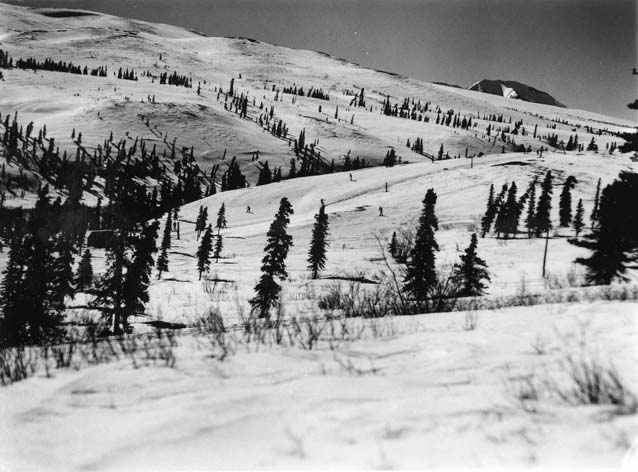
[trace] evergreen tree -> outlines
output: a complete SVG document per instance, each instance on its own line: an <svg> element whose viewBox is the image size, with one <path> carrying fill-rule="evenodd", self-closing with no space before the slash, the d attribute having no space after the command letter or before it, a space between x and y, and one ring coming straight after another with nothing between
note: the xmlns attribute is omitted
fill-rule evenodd
<svg viewBox="0 0 638 472"><path fill-rule="evenodd" d="M601 183L601 179L599 177L597 184L597 186L594 200L594 204L590 218L591 222L591 229L593 230L596 225L598 221L599 214L600 194Z"/></svg>
<svg viewBox="0 0 638 472"><path fill-rule="evenodd" d="M75 277L75 281L76 287L78 291L84 291L92 287L93 281L93 270L91 260L91 254L89 249L86 249L79 263L77 272Z"/></svg>
<svg viewBox="0 0 638 472"><path fill-rule="evenodd" d="M563 186L559 201L559 218L561 227L567 227L570 225L572 218L572 210L571 191L574 187L577 182L573 176L569 176L566 180Z"/></svg>
<svg viewBox="0 0 638 472"><path fill-rule="evenodd" d="M50 274L49 290L52 303L57 310L63 310L65 297L73 297L75 293L74 285L73 262L73 255L75 249L72 243L62 232L52 238L51 249L53 253L50 258L50 263L51 267Z"/></svg>
<svg viewBox="0 0 638 472"><path fill-rule="evenodd" d="M516 236L520 211L519 210L519 204L517 200L517 187L515 182L512 182L507 195L507 199L502 203L498 211L495 223L495 230L499 236L503 234L506 240L510 234Z"/></svg>
<svg viewBox="0 0 638 472"><path fill-rule="evenodd" d="M486 286L483 281L490 281L489 275L486 269L487 266L484 260L479 257L476 252L478 241L475 232L471 237L470 245L466 249L464 254L460 256L461 261L454 266L452 279L458 286L458 295L464 297L485 295Z"/></svg>
<svg viewBox="0 0 638 472"><path fill-rule="evenodd" d="M424 205L419 222L419 227L416 234L414 245L410 252L410 257L408 261L404 283L404 289L416 299L420 301L426 300L430 292L437 282L436 269L436 257L435 253L439 248L434 236L434 230L432 224L434 213L434 204L436 201L436 195L431 188L423 201ZM430 191L435 196L427 198Z"/></svg>
<svg viewBox="0 0 638 472"><path fill-rule="evenodd" d="M215 260L217 264L220 257L223 249L223 242L222 235L218 232L215 242L213 256Z"/></svg>
<svg viewBox="0 0 638 472"><path fill-rule="evenodd" d="M158 258L156 263L156 267L158 272L157 278L161 280L162 273L169 271L168 260L168 250L171 245L171 232L172 224L171 211L169 211L167 217L160 247L160 254Z"/></svg>
<svg viewBox="0 0 638 472"><path fill-rule="evenodd" d="M250 300L253 312L258 314L259 318L269 318L270 309L277 305L281 288L275 279L285 280L287 276L285 262L289 249L293 245L292 238L286 231L293 209L287 198L281 198L279 209L267 233L267 242L261 268L262 274L255 288L255 297Z"/></svg>
<svg viewBox="0 0 638 472"><path fill-rule="evenodd" d="M201 280L202 274L209 271L210 265L210 258L211 252L213 248L213 233L212 226L209 224L200 243L198 250L196 254L197 260L197 266L199 274L199 280Z"/></svg>
<svg viewBox="0 0 638 472"><path fill-rule="evenodd" d="M493 219L494 195L494 185L491 183L490 187L486 209L485 213L481 220L481 237L485 237L486 234L490 231Z"/></svg>
<svg viewBox="0 0 638 472"><path fill-rule="evenodd" d="M438 230L438 220L435 214L435 207L437 200L437 196L433 189L431 188L427 190L425 197L423 201L424 205L425 216L424 216L428 223L434 230Z"/></svg>
<svg viewBox="0 0 638 472"><path fill-rule="evenodd" d="M227 222L225 214L225 203L222 203L217 215L216 227L218 230L218 234L220 229L225 229L227 226Z"/></svg>
<svg viewBox="0 0 638 472"><path fill-rule="evenodd" d="M322 204L320 208L319 213L315 215L315 221L312 233L311 244L308 255L308 269L311 273L313 279L317 279L319 271L324 269L326 260L326 252L328 229L328 217L325 211L325 205Z"/></svg>
<svg viewBox="0 0 638 472"><path fill-rule="evenodd" d="M396 231L393 231L390 243L388 249L392 257L395 257L397 253L398 245Z"/></svg>
<svg viewBox="0 0 638 472"><path fill-rule="evenodd" d="M128 317L143 314L145 310L144 306L149 300L148 289L150 282L151 273L154 263L153 254L157 251L156 240L159 227L159 222L155 221L151 223L145 223L138 225L138 230L134 232L131 243L132 252L130 263L128 264L124 281L124 294L123 301L124 307L122 323L122 328L125 333L129 331Z"/></svg>
<svg viewBox="0 0 638 472"><path fill-rule="evenodd" d="M579 199L577 206L576 211L573 222L573 229L574 227L576 237L578 237L580 233L584 226L584 211L582 199Z"/></svg>
<svg viewBox="0 0 638 472"><path fill-rule="evenodd" d="M528 191L528 203L527 214L525 222L527 229L528 234L528 238L531 238L535 230L536 220L535 207L536 209L536 178L530 184Z"/></svg>
<svg viewBox="0 0 638 472"><path fill-rule="evenodd" d="M551 203L552 193L552 176L551 171L548 171L541 186L541 195L538 202L535 221L535 233L538 238L544 233L548 232L552 227L550 212L552 207Z"/></svg>
<svg viewBox="0 0 638 472"><path fill-rule="evenodd" d="M638 259L638 174L623 171L615 181L603 190L600 202L598 224L584 240L569 240L573 244L593 250L591 257L576 259L577 263L584 265L587 269L586 279L589 284L610 284L614 279L627 280L625 274L629 263L635 263Z"/></svg>

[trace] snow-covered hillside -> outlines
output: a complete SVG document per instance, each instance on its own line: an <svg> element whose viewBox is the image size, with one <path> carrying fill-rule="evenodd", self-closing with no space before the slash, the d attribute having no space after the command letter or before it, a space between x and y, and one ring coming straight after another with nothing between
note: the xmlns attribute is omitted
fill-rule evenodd
<svg viewBox="0 0 638 472"><path fill-rule="evenodd" d="M628 284L583 288L583 267L573 262L589 252L568 242L574 228L558 226L558 194L569 175L576 179L571 202L583 201L588 228L599 178L603 188L623 171L638 172L636 157L613 149L624 141L617 133L635 131L631 122L586 111L557 107L420 81L370 69L318 52L291 49L244 38L211 38L181 28L74 10L30 9L0 4L0 48L14 58L65 61L90 69L107 66L107 77L15 68L0 69L0 114L45 128L57 145L75 155L79 132L88 155L102 146L110 133L133 144L138 136L161 151L175 139L178 147L192 149L197 164L207 171L236 157L251 186L212 195L179 207L179 238L173 233L167 272L159 279L153 269L145 315L131 320L135 334L151 332L149 325L179 327L173 367L126 358L70 363L75 369L34 369L26 380L0 388L0 470L156 470L234 468L402 468L482 466L613 466L636 463L637 407L571 403L574 371L585 365L617 372L630 392L638 393L638 273L630 269ZM486 293L474 306L499 309L370 319L341 319L339 310L320 309L320 299L331 292L375 293L404 268L386 255L391 235L414 232L428 188L437 192L437 271L445 277L479 228L490 190L515 181L521 194L535 178L540 182L549 170L553 174L552 229L547 240L521 234L506 240L489 233L478 241L478 254L485 259L491 279ZM293 343L247 342L240 335L259 274L267 232L282 197L287 197L294 210L287 230L294 242L286 261L289 278L283 282L281 314L288 320L319 320L325 328L313 349ZM266 162L288 174L295 139L305 130L305 140L339 171L255 186L259 168ZM212 222L223 203L227 220L221 257L199 281L195 255L200 243L194 226L202 206ZM318 280L310 279L307 259L314 216L324 202L329 223L327 265ZM194 328L211 313L219 313L229 331L234 351L222 360L212 341ZM81 293L68 303L65 321L83 328L101 316L87 305L89 295ZM36 185L45 179L35 171L25 174L31 188L7 194L6 207L34 207ZM277 137L258 123L270 111L288 127L288 140ZM164 72L192 78L193 88L160 84L157 77ZM235 94L248 97L247 117L236 112L226 94L232 85ZM23 176L18 164L1 157L7 145L0 142L0 165L11 179ZM326 91L329 100L282 92L289 87ZM575 138L585 147L594 139L598 151L550 146ZM91 248L96 275L105 272L105 251ZM364 158L370 167L342 171L346 158ZM402 162L392 167L379 166L389 149L395 149ZM83 194L84 204L95 206L100 186ZM351 334L335 341L330 318ZM134 70L139 80L117 79L118 68ZM7 267L7 251L0 251L0 271ZM383 113L404 104L404 114ZM422 139L423 151L407 146ZM53 198L69 192L52 188ZM357 97L365 97L365 106L355 106ZM547 246L546 277L541 274Z"/></svg>

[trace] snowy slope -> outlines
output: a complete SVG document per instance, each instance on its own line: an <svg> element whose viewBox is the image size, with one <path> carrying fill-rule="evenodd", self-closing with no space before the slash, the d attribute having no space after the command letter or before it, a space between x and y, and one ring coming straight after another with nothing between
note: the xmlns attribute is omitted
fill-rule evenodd
<svg viewBox="0 0 638 472"><path fill-rule="evenodd" d="M211 357L205 341L199 345L186 337L180 340L175 368L142 365L135 369L129 360L76 371L53 372L53 378L36 377L0 390L0 467L4 470L148 470L277 469L375 469L490 466L495 467L615 467L637 463L635 444L638 422L635 415L615 415L611 406L573 406L551 395L543 386L543 381L570 382L564 363L568 352L583 360L591 356L606 365L613 361L630 387L638 388L636 303L601 302L588 305L531 307L478 313L478 328L465 332L461 313L377 320L377 337L368 329L362 338L332 351L325 342L314 350L245 346L221 363ZM519 401L517 397L527 378L538 384L539 401Z"/></svg>
<svg viewBox="0 0 638 472"><path fill-rule="evenodd" d="M51 57L93 67L108 65L107 78L7 69L0 84L0 112L46 127L59 144L72 150L71 131L75 127L90 151L113 131L116 138L142 136L152 145L177 138L179 145L193 147L202 168L221 162L222 153L237 157L252 184L258 169L250 160L257 149L261 160L285 169L293 153L288 144L225 108L216 91L234 80L236 91L273 107L295 138L303 128L325 156L338 162L348 153L378 163L392 146L408 164L296 179L217 194L180 209L181 239L173 238L167 274L152 281L146 316L132 320L137 333L149 328L142 323L157 320L193 324L210 310L218 309L228 325L238 323L257 282L266 232L281 198L287 197L295 208L289 228L294 244L286 263L290 277L283 285L283 309L289 316L318 314L317 298L336 283L327 277L380 279L389 272L381 256L392 232L414 229L426 190L432 187L438 195L438 270L445 275L478 228L490 187L516 182L520 190L549 170L555 175L553 222L557 222L559 188L570 174L577 178L572 201L583 199L586 217L591 213L597 180L607 185L623 170L638 171L638 164L628 155L605 153L605 145L622 141L608 132L632 130L630 122L589 112L510 99L374 71L317 52L289 49L242 38L210 38L173 26L152 24L100 14L60 17L52 10L32 10L0 4L0 47L15 57ZM607 406L573 406L544 394L533 410L514 399L519 380L531 375L565 381L564 357L582 347L604 363L613 362L633 392L638 390L636 302L597 302L548 305L480 312L477 330L463 330L465 313L438 314L378 321L385 335L368 334L333 351L326 342L310 352L289 348L243 346L221 363L189 335L180 336L176 368L134 367L127 361L43 375L0 389L0 470L77 470L255 468L358 468L491 466L616 466L622 462L638 431L635 415L616 416ZM580 283L583 270L572 261L588 252L566 242L574 230L558 227L549 241L547 278L540 277L545 240L521 237L506 241L490 236L479 240L478 254L487 261L491 277L489 297L551 292ZM197 281L195 220L201 204L213 219L223 202L228 210L222 257L203 281ZM306 260L313 219L323 198L330 221L327 265L321 280L310 281ZM383 116L380 108L388 95L394 104L406 98L432 103L429 123ZM536 152L549 132L566 141L576 133L583 144L592 138L585 128L592 127L601 152ZM516 154L493 137L510 121L524 120L525 135L510 136L534 151ZM158 84L140 74L145 70L191 75L202 91ZM476 125L470 131L434 124L436 107L472 117ZM286 95L276 102L273 89L294 85L328 90L331 101ZM436 154L442 144L448 153L478 157L433 162L405 147L421 137L427 152ZM68 319L81 321L92 316L82 295L73 300ZM119 67L136 69L140 81L117 80L111 73ZM365 87L367 109L349 107L350 99ZM97 274L104 270L104 252L95 249L92 260ZM9 200L11 206L34 204L31 194ZM502 115L506 123L483 120L484 115ZM6 264L6 251L0 254L0 270Z"/></svg>

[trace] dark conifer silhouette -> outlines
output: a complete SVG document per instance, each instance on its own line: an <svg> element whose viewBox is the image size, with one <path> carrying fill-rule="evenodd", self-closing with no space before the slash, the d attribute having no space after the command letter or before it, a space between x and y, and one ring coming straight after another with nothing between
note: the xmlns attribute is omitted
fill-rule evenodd
<svg viewBox="0 0 638 472"><path fill-rule="evenodd" d="M197 266L199 274L199 280L201 280L203 272L208 272L210 266L210 260L211 252L213 248L213 233L212 226L209 224L205 231L196 254L197 260Z"/></svg>
<svg viewBox="0 0 638 472"><path fill-rule="evenodd" d="M320 271L324 269L326 260L326 247L328 244L327 238L328 232L328 217L325 211L325 205L321 205L319 212L315 216L315 222L313 228L311 240L311 244L308 255L308 269L311 273L313 279L317 278Z"/></svg>
<svg viewBox="0 0 638 472"><path fill-rule="evenodd" d="M162 239L160 247L160 254L157 259L156 266L158 274L156 278L161 279L162 273L169 271L168 260L168 250L171 246L171 240L172 218L171 211L168 211L167 217L165 225Z"/></svg>
<svg viewBox="0 0 638 472"><path fill-rule="evenodd" d="M573 222L573 227L575 232L575 236L578 237L581 231L584 227L584 209L582 199L579 199L576 210Z"/></svg>
<svg viewBox="0 0 638 472"><path fill-rule="evenodd" d="M276 279L285 280L287 276L285 261L289 250L293 244L292 238L286 231L293 209L287 198L281 198L279 209L267 233L267 242L261 268L262 274L255 288L255 295L250 301L253 313L257 314L260 318L269 318L270 309L278 305L281 288Z"/></svg>
<svg viewBox="0 0 638 472"><path fill-rule="evenodd" d="M577 182L573 176L569 176L566 180L564 184L560 195L559 202L559 222L561 227L567 227L570 225L572 218L572 208L571 191L574 187Z"/></svg>
<svg viewBox="0 0 638 472"><path fill-rule="evenodd" d="M89 249L87 248L83 254L78 266L78 269L75 278L76 289L81 292L91 288L93 284L93 271L91 259L91 254Z"/></svg>
<svg viewBox="0 0 638 472"><path fill-rule="evenodd" d="M464 297L485 295L486 286L484 281L490 281L490 279L485 261L478 256L476 250L477 250L478 240L475 232L471 237L470 245L466 249L464 254L460 256L461 261L454 266L452 279L458 286L458 295Z"/></svg>
<svg viewBox="0 0 638 472"><path fill-rule="evenodd" d="M597 184L593 208L590 216L591 226L592 231L596 225L598 221L599 215L600 195L601 185L601 180L599 177Z"/></svg>
<svg viewBox="0 0 638 472"><path fill-rule="evenodd" d="M586 279L589 284L610 284L614 279L627 280L625 273L630 263L635 263L638 258L638 174L623 171L615 181L604 189L601 196L598 217L598 225L582 240L569 240L573 244L593 250L591 257L576 259L577 263L584 265L587 269Z"/></svg>
<svg viewBox="0 0 638 472"><path fill-rule="evenodd" d="M416 234L414 246L410 252L410 257L407 264L406 274L404 280L404 287L405 291L411 294L416 300L423 301L427 299L431 291L437 283L436 268L436 257L435 253L439 248L434 236L434 229L432 223L437 221L434 211L434 206L436 202L436 195L432 189L429 189L423 201L424 206L422 212L419 222L419 226Z"/></svg>
<svg viewBox="0 0 638 472"><path fill-rule="evenodd" d="M544 233L548 232L552 227L550 211L552 207L551 203L552 193L552 176L551 171L548 171L541 186L541 195L538 202L535 220L535 235L539 237Z"/></svg>

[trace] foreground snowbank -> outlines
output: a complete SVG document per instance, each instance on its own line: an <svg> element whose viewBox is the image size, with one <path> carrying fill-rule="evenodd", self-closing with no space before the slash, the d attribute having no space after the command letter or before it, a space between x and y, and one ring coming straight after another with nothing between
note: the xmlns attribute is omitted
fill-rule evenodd
<svg viewBox="0 0 638 472"><path fill-rule="evenodd" d="M210 349L186 335L179 338L175 368L143 366L136 369L127 361L72 371L54 372L54 378L37 377L0 389L0 470L46 469L69 470L176 469L316 467L370 468L537 465L568 466L620 466L638 431L636 414L617 415L612 405L570 405L544 386L547 380L569 387L569 369L565 369L567 356L593 358L605 365L613 364L632 391L638 391L638 303L600 302L591 304L549 305L478 313L476 329L467 329L466 313L455 313L380 320L358 340L340 344L332 351L326 342L313 351L239 344L237 352L221 362L212 357ZM526 378L538 387L538 400L523 399Z"/></svg>

